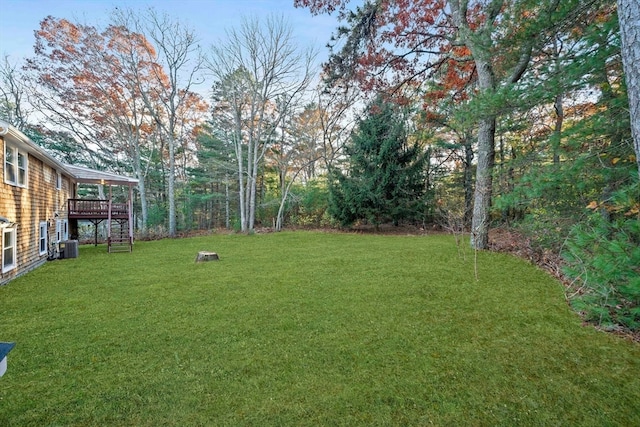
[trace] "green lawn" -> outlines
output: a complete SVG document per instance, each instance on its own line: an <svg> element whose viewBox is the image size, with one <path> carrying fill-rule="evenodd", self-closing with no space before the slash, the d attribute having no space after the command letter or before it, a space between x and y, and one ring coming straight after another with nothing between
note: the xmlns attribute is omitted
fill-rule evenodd
<svg viewBox="0 0 640 427"><path fill-rule="evenodd" d="M566 306L561 285L535 267L505 254L479 253L479 280L475 281L472 254L460 255L451 236L387 236L300 232L262 235L215 235L190 239L137 242L133 253L107 254L105 247L81 246L79 258L52 262L0 288L0 340L18 342L9 356L9 370L0 380L0 426L167 426L310 425L573 426L640 426L640 346L581 325L580 319ZM198 250L218 251L221 261L194 264Z"/></svg>

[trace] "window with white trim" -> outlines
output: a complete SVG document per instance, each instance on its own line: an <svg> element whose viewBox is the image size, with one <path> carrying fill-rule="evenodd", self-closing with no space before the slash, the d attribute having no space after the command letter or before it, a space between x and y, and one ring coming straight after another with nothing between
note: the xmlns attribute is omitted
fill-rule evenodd
<svg viewBox="0 0 640 427"><path fill-rule="evenodd" d="M5 147L5 172L4 179L7 184L23 187L27 187L28 167L28 154L20 150L16 147L6 144Z"/></svg>
<svg viewBox="0 0 640 427"><path fill-rule="evenodd" d="M62 220L58 220L60 219L56 220L56 243L58 243L62 241Z"/></svg>
<svg viewBox="0 0 640 427"><path fill-rule="evenodd" d="M47 253L48 237L47 230L48 226L46 221L43 221L39 223L39 238L38 242L39 252L40 255L43 255Z"/></svg>
<svg viewBox="0 0 640 427"><path fill-rule="evenodd" d="M56 220L56 243L60 243L59 242L68 240L69 232L68 220L66 219L58 219L60 220Z"/></svg>
<svg viewBox="0 0 640 427"><path fill-rule="evenodd" d="M17 163L18 171L18 185L23 187L27 185L27 169L28 157L25 153L18 151L17 153L18 165Z"/></svg>
<svg viewBox="0 0 640 427"><path fill-rule="evenodd" d="M69 224L67 219L63 219L65 220L62 220L62 240L65 241L69 240Z"/></svg>
<svg viewBox="0 0 640 427"><path fill-rule="evenodd" d="M16 247L16 228L2 228L2 271L3 273L13 269L17 266L16 256L17 258Z"/></svg>
<svg viewBox="0 0 640 427"><path fill-rule="evenodd" d="M56 190L61 190L62 188L62 174L58 171L56 171Z"/></svg>
<svg viewBox="0 0 640 427"><path fill-rule="evenodd" d="M11 184L16 184L16 161L14 157L14 149L6 144L5 149L5 182Z"/></svg>

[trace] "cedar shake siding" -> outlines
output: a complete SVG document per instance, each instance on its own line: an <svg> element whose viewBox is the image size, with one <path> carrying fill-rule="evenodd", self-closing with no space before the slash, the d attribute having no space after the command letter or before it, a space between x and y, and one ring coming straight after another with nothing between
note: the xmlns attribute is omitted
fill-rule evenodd
<svg viewBox="0 0 640 427"><path fill-rule="evenodd" d="M78 166L64 164L58 161L16 128L0 120L0 151L2 160L0 164L0 285L5 284L14 278L43 264L46 260L57 256L58 243L69 239L72 227L77 229L78 220L108 220L108 250L113 253L120 246L131 252L133 241L132 198L133 187L139 183L136 179ZM106 216L80 210L74 213L71 219L68 210L70 201L77 207L94 201L76 199L78 183L129 186L129 198L127 203L116 204L109 200L103 200L109 208Z"/></svg>
<svg viewBox="0 0 640 427"><path fill-rule="evenodd" d="M75 181L65 170L64 165L49 156L17 129L0 122L0 150L2 154L0 188L0 228L2 252L2 263L0 270L0 285L4 284L16 277L41 265L47 260L49 249L59 239L68 239L68 230L67 201L75 192Z"/></svg>

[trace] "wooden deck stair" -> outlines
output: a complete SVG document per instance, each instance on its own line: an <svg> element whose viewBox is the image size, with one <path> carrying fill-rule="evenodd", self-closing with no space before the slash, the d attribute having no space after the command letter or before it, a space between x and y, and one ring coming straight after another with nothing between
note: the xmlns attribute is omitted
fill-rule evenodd
<svg viewBox="0 0 640 427"><path fill-rule="evenodd" d="M129 235L129 229L128 220L124 219L112 219L108 225L108 253L119 252L132 252L132 239Z"/></svg>
<svg viewBox="0 0 640 427"><path fill-rule="evenodd" d="M129 204L114 203L109 199L108 206L108 233L107 240L109 253L118 252L131 252L133 243L132 228L129 226L130 216ZM126 214L126 218L122 217Z"/></svg>

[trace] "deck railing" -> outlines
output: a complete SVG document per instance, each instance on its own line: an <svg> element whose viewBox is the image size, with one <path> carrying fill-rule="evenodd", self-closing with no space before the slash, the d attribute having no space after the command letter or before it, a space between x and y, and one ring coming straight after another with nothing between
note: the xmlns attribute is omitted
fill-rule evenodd
<svg viewBox="0 0 640 427"><path fill-rule="evenodd" d="M72 199L68 199L68 214L69 218L81 219L84 218L88 219L109 218L109 211L111 210L110 218L128 218L128 203L118 203L107 200Z"/></svg>

